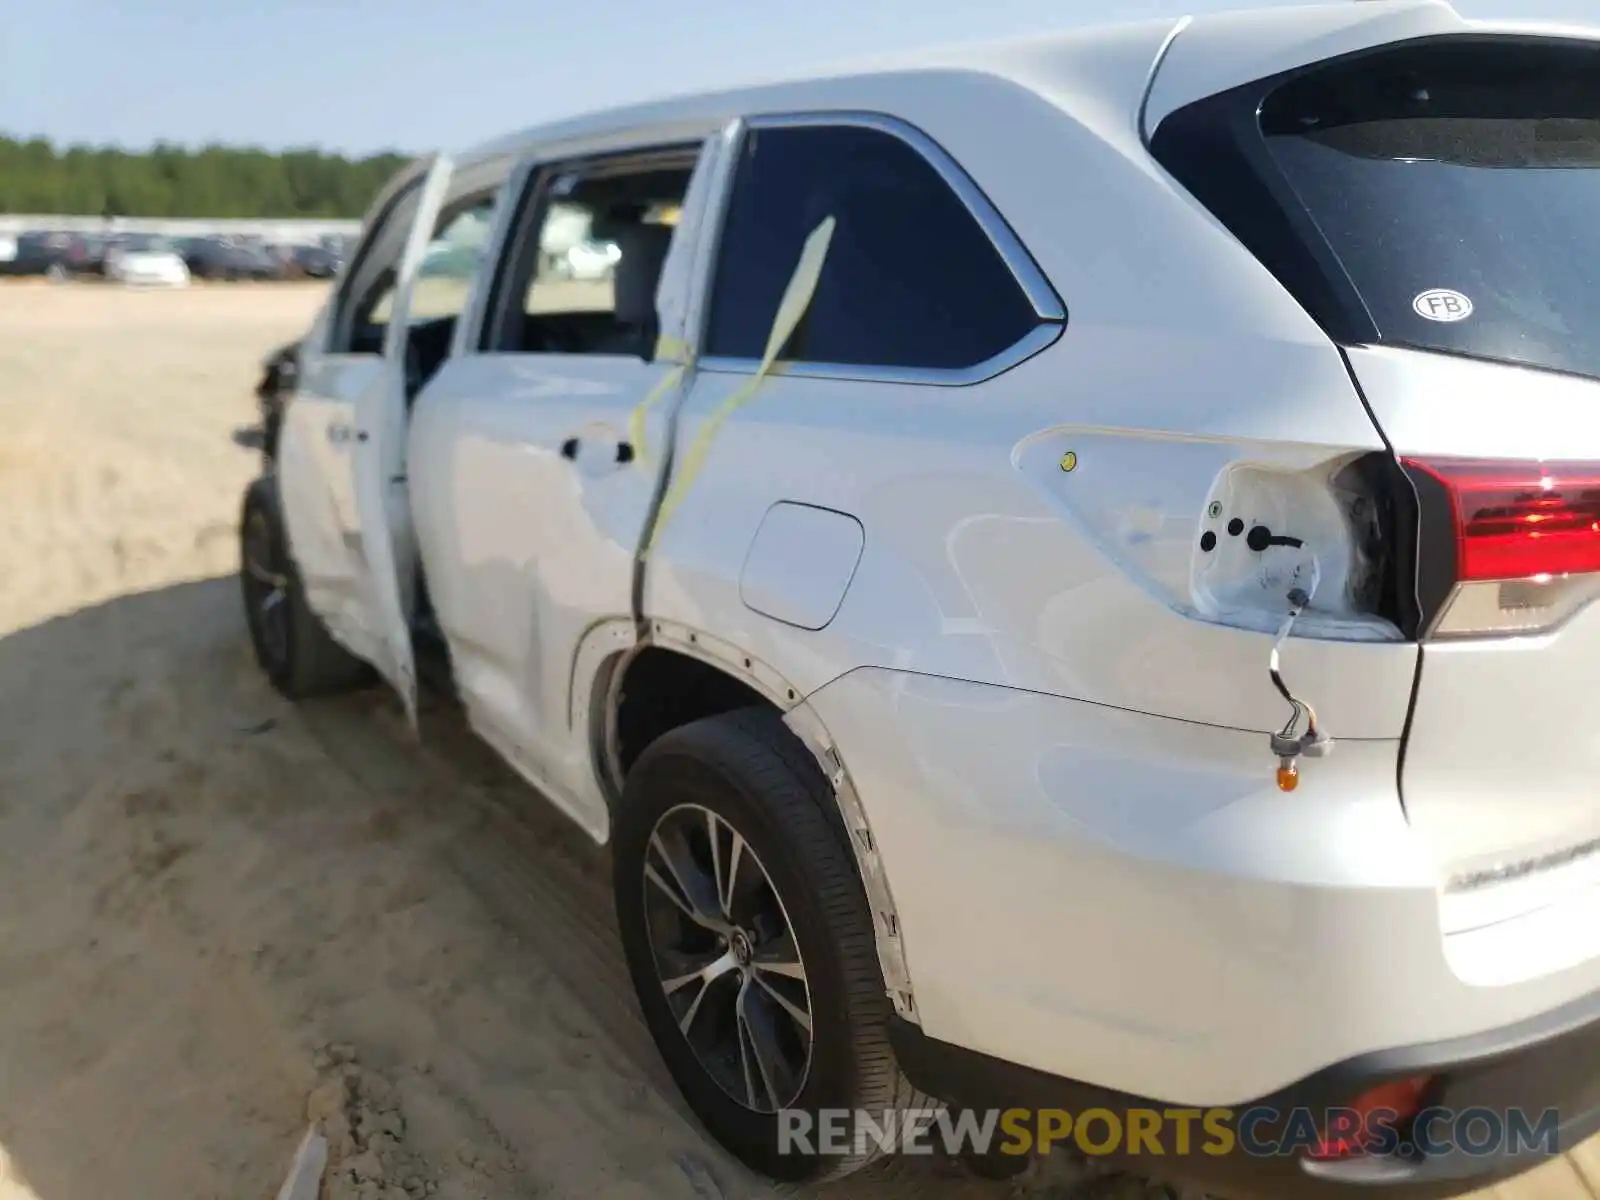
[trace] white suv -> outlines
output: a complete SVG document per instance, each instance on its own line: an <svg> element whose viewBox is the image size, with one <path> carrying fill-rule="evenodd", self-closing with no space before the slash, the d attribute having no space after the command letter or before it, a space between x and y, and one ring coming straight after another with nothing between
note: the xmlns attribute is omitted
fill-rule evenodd
<svg viewBox="0 0 1600 1200"><path fill-rule="evenodd" d="M1600 638L1600 282L1600 43L1590 34L1477 25L1440 3L1401 0L1140 23L943 51L847 73L599 113L416 164L388 186L304 351L274 473L251 487L242 519L250 629L262 666L290 697L384 676L414 715L418 668L442 661L476 731L614 856L618 922L644 1014L676 1081L715 1137L778 1178L837 1174L870 1156L780 1153L780 1112L895 1108L924 1092L956 1106L1376 1108L1558 1106L1567 1142L1600 1126L1600 740L1582 713ZM1300 1154L1167 1157L1145 1165L1228 1193L1455 1195L1538 1156L1369 1154L1350 1138ZM612 278L554 278L541 224L576 207L619 253ZM482 271L472 282L417 280L417 265L462 222L493 225Z"/></svg>

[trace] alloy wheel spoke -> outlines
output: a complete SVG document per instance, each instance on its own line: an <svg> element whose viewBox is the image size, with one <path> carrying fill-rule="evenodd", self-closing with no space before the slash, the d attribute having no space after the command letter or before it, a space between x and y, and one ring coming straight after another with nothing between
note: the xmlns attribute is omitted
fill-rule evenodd
<svg viewBox="0 0 1600 1200"><path fill-rule="evenodd" d="M737 1020L742 1042L741 1053L748 1053L753 1070L747 1070L747 1081L760 1084L761 1097L752 1106L766 1110L775 1110L792 1095L793 1072L786 1061L770 1012L758 1000L758 994L747 978L736 1001Z"/></svg>
<svg viewBox="0 0 1600 1200"><path fill-rule="evenodd" d="M718 981L737 968L737 962L731 950L698 971L669 980L662 980L668 996L698 982L698 989L694 994L687 1009L679 1019L680 1032L687 1035L707 996Z"/></svg>
<svg viewBox="0 0 1600 1200"><path fill-rule="evenodd" d="M707 985L738 967L737 960L731 950L722 950L717 953L698 956L701 961L696 965L690 965L692 961L687 959L682 965L685 969L669 977L663 976L661 982L667 994L672 995L696 980Z"/></svg>
<svg viewBox="0 0 1600 1200"><path fill-rule="evenodd" d="M728 831L730 839L730 845L724 863L719 852L718 859L719 874L717 883L719 903L723 912L730 921L734 920L734 903L741 869L744 865L745 843L741 835L730 827Z"/></svg>
<svg viewBox="0 0 1600 1200"><path fill-rule="evenodd" d="M793 1002L758 972L753 972L749 978L784 1011L795 1024L809 1036L812 1026L811 1017L808 1011Z"/></svg>
<svg viewBox="0 0 1600 1200"><path fill-rule="evenodd" d="M685 847L680 846L669 849L666 840L659 831L650 838L649 849L665 870L665 875L652 864L647 863L645 877L665 894L693 922L707 929L721 933L727 931L727 922L718 914L715 898L715 884L690 858Z"/></svg>
<svg viewBox="0 0 1600 1200"><path fill-rule="evenodd" d="M679 1027L681 1032L687 1035L692 1024L709 989L709 985L703 984L694 996L688 1008L679 1020Z"/></svg>
<svg viewBox="0 0 1600 1200"><path fill-rule="evenodd" d="M725 899L722 881L724 872L722 842L722 823L713 811L705 810L706 829L712 864L712 879L716 891L718 904L723 918L731 919Z"/></svg>
<svg viewBox="0 0 1600 1200"><path fill-rule="evenodd" d="M751 964L755 971L771 975L778 976L804 983L807 976L791 932L786 931L782 936L755 950Z"/></svg>
<svg viewBox="0 0 1600 1200"><path fill-rule="evenodd" d="M735 1014L736 1020L735 1034L741 1073L745 1094L745 1102L750 1109L759 1109L760 1105L756 1092L758 1074L753 1065L749 1036L742 1010L744 994L743 988L736 1003Z"/></svg>

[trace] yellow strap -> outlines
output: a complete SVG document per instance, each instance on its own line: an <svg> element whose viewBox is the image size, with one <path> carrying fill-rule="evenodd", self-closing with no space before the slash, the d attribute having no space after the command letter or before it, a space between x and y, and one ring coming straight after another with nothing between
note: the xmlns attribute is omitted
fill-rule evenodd
<svg viewBox="0 0 1600 1200"><path fill-rule="evenodd" d="M685 341L663 335L658 340L655 353L656 360L677 357L683 359L678 365L665 374L629 415L629 437L636 451L636 461L648 466L650 457L647 439L646 418L649 410L665 396L675 390L687 375L692 364L692 352Z"/></svg>
<svg viewBox="0 0 1600 1200"><path fill-rule="evenodd" d="M712 442L723 424L734 412L755 398L767 376L772 372L778 356L788 342L804 316L814 296L836 224L835 218L829 215L808 236L778 308L761 361L755 374L731 394L705 422L685 456L681 468L676 469L645 549L647 553L703 468Z"/></svg>

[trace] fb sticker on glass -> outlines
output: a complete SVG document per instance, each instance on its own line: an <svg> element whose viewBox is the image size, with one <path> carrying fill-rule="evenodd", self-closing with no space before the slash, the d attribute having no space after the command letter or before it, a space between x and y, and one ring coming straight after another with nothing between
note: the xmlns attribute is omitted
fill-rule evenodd
<svg viewBox="0 0 1600 1200"><path fill-rule="evenodd" d="M1444 323L1458 322L1471 316L1474 306L1469 297L1451 289L1438 288L1422 292L1412 301L1412 307L1417 314L1427 320Z"/></svg>

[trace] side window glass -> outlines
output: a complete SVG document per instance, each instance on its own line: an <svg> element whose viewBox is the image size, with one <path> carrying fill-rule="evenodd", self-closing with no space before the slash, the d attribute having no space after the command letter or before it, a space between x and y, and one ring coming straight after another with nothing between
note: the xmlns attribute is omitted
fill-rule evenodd
<svg viewBox="0 0 1600 1200"><path fill-rule="evenodd" d="M988 234L933 164L914 147L890 132L865 127L823 125L756 129L744 140L718 254L705 354L754 360L762 355L778 305L808 234L829 215L836 219L835 231L812 304L783 355L787 361L918 369L961 369L980 364L1011 347L1040 322L1036 312Z"/></svg>
<svg viewBox="0 0 1600 1200"><path fill-rule="evenodd" d="M334 313L333 329L329 346L331 353L381 355L387 326L388 307L399 261L419 203L420 179L401 192L371 228L365 231L343 280Z"/></svg>
<svg viewBox="0 0 1600 1200"><path fill-rule="evenodd" d="M453 206L442 214L420 264L413 291L407 328L442 318L459 316L463 310L473 281L484 258L492 228L496 195L490 194ZM392 271L373 309L372 320L384 326L390 320L394 295Z"/></svg>
<svg viewBox="0 0 1600 1200"><path fill-rule="evenodd" d="M659 328L655 296L695 162L691 150L680 157L654 155L632 167L626 159L545 173L532 190L532 212L527 214L518 261L508 269L505 280L506 311L492 348L505 352L652 356Z"/></svg>

